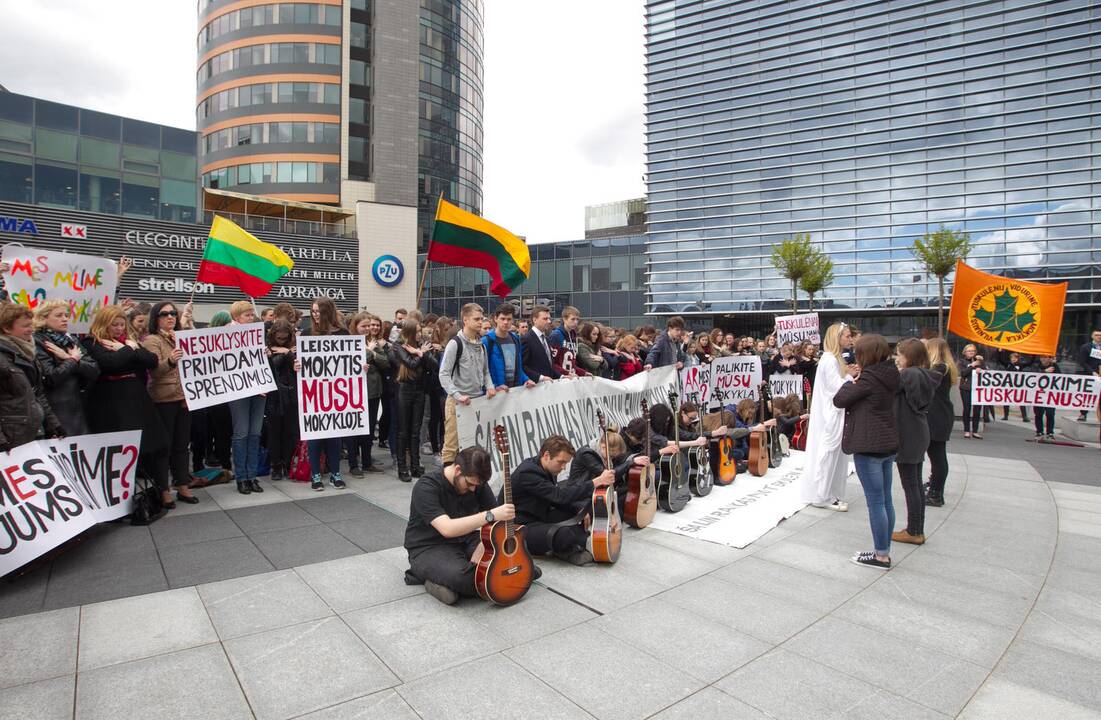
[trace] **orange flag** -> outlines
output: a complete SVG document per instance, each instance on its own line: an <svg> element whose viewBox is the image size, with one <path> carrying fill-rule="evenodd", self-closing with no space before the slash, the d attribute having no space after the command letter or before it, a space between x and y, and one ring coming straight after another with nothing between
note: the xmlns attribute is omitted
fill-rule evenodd
<svg viewBox="0 0 1101 720"><path fill-rule="evenodd" d="M948 330L974 342L1027 354L1055 356L1065 302L1067 283L1046 283L1032 282L988 274L975 269L959 260L956 267L948 326Z"/></svg>

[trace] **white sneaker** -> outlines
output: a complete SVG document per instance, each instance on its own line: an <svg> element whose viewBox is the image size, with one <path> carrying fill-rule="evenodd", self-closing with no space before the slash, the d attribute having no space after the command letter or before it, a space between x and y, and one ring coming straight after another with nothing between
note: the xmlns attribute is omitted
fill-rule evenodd
<svg viewBox="0 0 1101 720"><path fill-rule="evenodd" d="M836 499L828 503L812 503L812 506L817 508L830 509L839 512L848 512L848 504L842 501Z"/></svg>

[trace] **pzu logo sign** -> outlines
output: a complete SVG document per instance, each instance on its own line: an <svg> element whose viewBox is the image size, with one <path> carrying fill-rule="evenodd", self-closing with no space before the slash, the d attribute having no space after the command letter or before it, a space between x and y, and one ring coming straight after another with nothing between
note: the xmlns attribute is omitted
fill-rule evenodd
<svg viewBox="0 0 1101 720"><path fill-rule="evenodd" d="M372 268L372 275L376 282L385 287L392 287L400 283L404 275L404 269L400 260L396 257L392 255L384 255L377 258L374 262Z"/></svg>

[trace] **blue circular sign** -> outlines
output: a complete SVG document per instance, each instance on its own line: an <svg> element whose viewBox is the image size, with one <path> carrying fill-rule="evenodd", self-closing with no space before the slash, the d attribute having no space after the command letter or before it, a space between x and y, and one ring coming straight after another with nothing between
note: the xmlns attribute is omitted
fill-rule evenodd
<svg viewBox="0 0 1101 720"><path fill-rule="evenodd" d="M404 269L400 260L396 257L392 255L382 255L375 260L372 267L372 273L373 277L377 283L385 287L392 287L400 283L404 276Z"/></svg>

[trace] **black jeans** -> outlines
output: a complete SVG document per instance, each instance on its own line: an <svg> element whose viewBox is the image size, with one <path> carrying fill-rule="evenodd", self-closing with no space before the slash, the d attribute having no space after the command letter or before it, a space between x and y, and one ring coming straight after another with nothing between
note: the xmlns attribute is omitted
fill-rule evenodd
<svg viewBox="0 0 1101 720"><path fill-rule="evenodd" d="M209 448L221 468L228 470L232 469L231 455L232 421L228 404L224 403L206 408Z"/></svg>
<svg viewBox="0 0 1101 720"><path fill-rule="evenodd" d="M447 543L418 549L409 558L411 572L421 580L430 581L453 590L463 597L478 597L475 587L475 565L469 560L480 541L477 533L473 533L462 543Z"/></svg>
<svg viewBox="0 0 1101 720"><path fill-rule="evenodd" d="M1035 407L1034 410L1036 432L1039 434L1053 435L1055 422L1055 408Z"/></svg>
<svg viewBox="0 0 1101 720"><path fill-rule="evenodd" d="M183 400L171 402L154 403L169 439L169 446L167 450L156 455L154 461L155 479L160 490L167 490L169 478L176 487L187 487L191 485L189 450L191 430L190 421L190 413Z"/></svg>
<svg viewBox="0 0 1101 720"><path fill-rule="evenodd" d="M425 394L423 388L413 383L400 383L397 392L397 414L398 426L396 456L399 467L420 467L420 434L424 411L424 400Z"/></svg>
<svg viewBox="0 0 1101 720"><path fill-rule="evenodd" d="M289 412L269 412L267 416L267 447L269 454L269 460L273 470L277 468L288 471L296 449L299 437L299 428L297 408Z"/></svg>
<svg viewBox="0 0 1101 720"><path fill-rule="evenodd" d="M983 406L972 406L971 399L970 389L964 390L960 391L963 408L962 416L964 432L970 432L981 433L982 429L981 425Z"/></svg>
<svg viewBox="0 0 1101 720"><path fill-rule="evenodd" d="M947 442L932 440L927 451L930 462L930 481L929 496L934 498L943 499L945 485L949 469L946 451Z"/></svg>
<svg viewBox="0 0 1101 720"><path fill-rule="evenodd" d="M525 526L525 533L526 543L530 553L534 556L544 556L553 553L567 555L586 548L588 533L582 525L571 525L554 529L554 523L530 523Z"/></svg>
<svg viewBox="0 0 1101 720"><path fill-rule="evenodd" d="M917 463L897 463L900 480L905 495L907 510L907 531L912 535L924 535L925 505L921 478L922 470L922 462Z"/></svg>
<svg viewBox="0 0 1101 720"><path fill-rule="evenodd" d="M430 391L427 394L428 416L428 438L434 454L440 454L442 447L444 423L443 411L445 397L438 392Z"/></svg>

